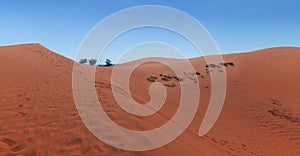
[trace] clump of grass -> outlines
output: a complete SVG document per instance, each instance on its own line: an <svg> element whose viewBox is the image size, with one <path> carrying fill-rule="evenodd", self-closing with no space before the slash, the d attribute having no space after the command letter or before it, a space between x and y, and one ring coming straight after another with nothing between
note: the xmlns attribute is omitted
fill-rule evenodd
<svg viewBox="0 0 300 156"><path fill-rule="evenodd" d="M172 77L173 76L167 75L162 75L166 78L171 79Z"/></svg>
<svg viewBox="0 0 300 156"><path fill-rule="evenodd" d="M223 66L227 67L229 65L226 63L221 62L220 65Z"/></svg>
<svg viewBox="0 0 300 156"><path fill-rule="evenodd" d="M232 62L227 62L228 65L233 66L234 66L234 63Z"/></svg>
<svg viewBox="0 0 300 156"><path fill-rule="evenodd" d="M224 62L226 63L222 62L219 64L222 66L228 67L226 66L234 66L234 63L232 62Z"/></svg>
<svg viewBox="0 0 300 156"><path fill-rule="evenodd" d="M169 81L170 79L166 77L162 77L161 80L165 81Z"/></svg>
<svg viewBox="0 0 300 156"><path fill-rule="evenodd" d="M218 66L214 64L208 64L210 65L206 65L206 68L210 67L211 68L216 68Z"/></svg>
<svg viewBox="0 0 300 156"><path fill-rule="evenodd" d="M174 83L170 83L172 84L164 84L164 86L173 88L174 87L177 85Z"/></svg>
<svg viewBox="0 0 300 156"><path fill-rule="evenodd" d="M169 75L161 73L158 75L162 78L159 78L163 81L172 81L172 79L174 79L178 81L183 81L183 78L181 78L175 75L173 75L167 74ZM158 78L154 79L157 80L157 79Z"/></svg>
<svg viewBox="0 0 300 156"><path fill-rule="evenodd" d="M152 76L151 76L146 79L150 82L156 82L157 78L158 77Z"/></svg>
<svg viewBox="0 0 300 156"><path fill-rule="evenodd" d="M176 76L176 80L179 81L183 81L183 78L177 77Z"/></svg>

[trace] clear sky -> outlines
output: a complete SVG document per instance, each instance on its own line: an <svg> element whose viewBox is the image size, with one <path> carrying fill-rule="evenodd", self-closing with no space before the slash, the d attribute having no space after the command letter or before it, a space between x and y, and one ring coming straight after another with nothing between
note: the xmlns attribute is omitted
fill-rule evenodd
<svg viewBox="0 0 300 156"><path fill-rule="evenodd" d="M203 24L213 37L218 45L222 53L231 53L249 51L270 47L285 46L300 46L300 2L296 0L250 0L246 1L236 0L192 0L188 1L178 0L80 0L30 0L26 1L22 0L0 0L0 45L5 45L29 43L40 43L46 47L64 56L74 59L81 42L93 26L108 16L115 12L130 7L142 5L162 5L172 7L183 11L191 15ZM123 49L113 49L117 52L111 52L105 56L110 58L114 61L123 52L119 51ZM144 31L142 36L146 37L148 32L152 34L156 32L160 35L158 30L154 30ZM190 57L196 57L196 54L187 54ZM172 35L167 32L164 34L169 34L171 39ZM119 45L115 44L116 48ZM186 51L191 50L187 48Z"/></svg>

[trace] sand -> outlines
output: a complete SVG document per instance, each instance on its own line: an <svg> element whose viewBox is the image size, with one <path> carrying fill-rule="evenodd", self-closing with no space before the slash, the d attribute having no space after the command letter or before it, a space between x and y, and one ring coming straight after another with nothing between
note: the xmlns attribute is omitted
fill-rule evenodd
<svg viewBox="0 0 300 156"><path fill-rule="evenodd" d="M140 152L127 151L118 149L106 144L95 137L83 123L76 108L72 91L72 75L73 61L55 53L38 44L23 44L25 45L4 46L0 48L0 71L1 75L0 86L0 155L119 155L193 155L197 156L224 155L300 155L300 74L299 70L300 64L300 48L284 47L267 49L246 53L223 55L224 61L234 62L234 66L226 66L227 80L227 89L225 103L221 114L213 128L203 137L198 136L198 130L208 105L211 90L210 73L206 73L205 68L206 63L202 57L190 59L196 70L205 77L197 76L201 92L199 106L195 118L183 134L170 143L157 149ZM180 90L179 84L176 80L161 82L176 85L167 87L167 100L163 107L155 114L147 117L141 117L130 115L119 107L113 97L111 87L111 74L113 67L97 67L95 79L95 85L99 101L109 117L121 126L135 130L150 130L162 125L172 118L178 107ZM167 74L174 74L169 68L159 63L149 62L138 67L130 78L130 86L131 96L138 102L142 104L147 103L150 99L148 92L149 86L153 83L146 80L150 76L155 76L159 78L160 73ZM166 59L158 58L166 62L177 63L180 67L180 61L172 59ZM134 62L121 64L120 68L130 68ZM94 68L86 65L80 65L86 68ZM116 89L121 92L123 88ZM210 72L219 72L214 70Z"/></svg>

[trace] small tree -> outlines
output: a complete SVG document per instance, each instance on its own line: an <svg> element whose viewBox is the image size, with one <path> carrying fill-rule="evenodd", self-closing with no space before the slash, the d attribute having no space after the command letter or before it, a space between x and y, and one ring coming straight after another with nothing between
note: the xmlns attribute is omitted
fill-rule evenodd
<svg viewBox="0 0 300 156"><path fill-rule="evenodd" d="M97 62L98 61L94 58L88 60L90 65L95 65Z"/></svg>
<svg viewBox="0 0 300 156"><path fill-rule="evenodd" d="M112 64L110 59L106 59L105 64L106 62L106 66L112 66Z"/></svg>
<svg viewBox="0 0 300 156"><path fill-rule="evenodd" d="M80 59L79 62L81 64L86 64L87 63L87 59L85 57L84 59Z"/></svg>

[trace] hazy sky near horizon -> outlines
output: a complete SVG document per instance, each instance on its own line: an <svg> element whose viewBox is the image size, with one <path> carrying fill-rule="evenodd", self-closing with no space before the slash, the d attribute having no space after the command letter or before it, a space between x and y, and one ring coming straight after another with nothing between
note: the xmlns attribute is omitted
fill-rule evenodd
<svg viewBox="0 0 300 156"><path fill-rule="evenodd" d="M131 7L142 5L161 5L175 8L183 11L197 19L209 32L215 40L222 53L231 53L249 51L270 47L285 46L295 46L300 47L300 22L299 18L300 14L300 3L296 0L267 0L263 1L255 0L248 1L232 0L194 0L190 1L174 0L108 0L91 0L87 1L83 0L63 0L59 1L45 0L30 0L26 1L18 0L0 0L0 46L7 45L29 43L40 43L46 47L73 60L82 41L89 31L98 23L106 17L118 11ZM173 38L172 34L161 32L154 29L141 32L144 35L137 35L133 33L130 37L143 37L144 40L152 40L164 34L166 38ZM111 58L114 62L122 53L122 49L114 48L104 56ZM186 50L187 57L197 57L197 54L190 52L194 50L178 45L180 49ZM147 38L149 32L153 35ZM119 47L117 43L114 47Z"/></svg>

